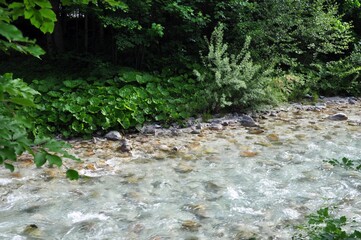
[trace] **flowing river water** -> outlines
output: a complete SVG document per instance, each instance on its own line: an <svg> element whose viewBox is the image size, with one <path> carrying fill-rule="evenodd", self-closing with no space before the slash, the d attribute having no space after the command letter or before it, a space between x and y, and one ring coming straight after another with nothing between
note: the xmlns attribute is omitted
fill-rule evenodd
<svg viewBox="0 0 361 240"><path fill-rule="evenodd" d="M356 221L361 230L361 172L331 165L323 160L347 158L357 160L361 159L361 101L352 104L338 99L334 102L330 100L315 107L308 108L299 104L286 106L275 114L268 115L258 121L260 127L246 128L235 121L219 130L204 129L198 134L182 134L178 136L146 135L142 134L127 136L133 148L130 154L121 152L117 141L99 140L95 143L90 141L72 141L72 152L82 159L81 164L66 160L65 165L79 170L83 177L77 181L70 181L64 178L64 169L48 168L36 169L30 159L23 155L15 173L0 169L0 239L139 239L152 240L177 239L290 239L296 231L295 226L303 222L306 215L326 206L338 205L338 213ZM340 112L345 113L349 120L333 121L327 117Z"/></svg>

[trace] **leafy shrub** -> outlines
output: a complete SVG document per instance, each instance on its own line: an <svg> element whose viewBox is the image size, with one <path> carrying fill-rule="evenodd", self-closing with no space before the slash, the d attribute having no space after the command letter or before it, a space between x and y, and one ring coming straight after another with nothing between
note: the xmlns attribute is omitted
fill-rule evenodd
<svg viewBox="0 0 361 240"><path fill-rule="evenodd" d="M89 135L99 130L114 129L125 129L139 127L147 121L167 121L183 119L191 115L197 107L198 103L195 99L194 87L186 75L164 79L148 74L146 74L126 69L121 71L119 75L113 79L99 81L99 79L94 79L94 81L87 81L82 79L68 80L61 82L49 84L49 80L34 80L32 86L44 95L36 97L36 101L40 107L30 113L34 118L39 131L54 133L60 133L65 137L80 135Z"/></svg>
<svg viewBox="0 0 361 240"><path fill-rule="evenodd" d="M361 170L361 164L359 164L357 163L361 161L353 160L349 159L349 158L344 157L340 160L336 159L326 160L324 161L327 162L334 166L338 166L342 167L346 169L357 170Z"/></svg>
<svg viewBox="0 0 361 240"><path fill-rule="evenodd" d="M361 231L355 230L351 233L347 233L343 228L350 223L345 216L338 218L334 217L334 213L332 212L330 208L326 207L318 210L317 213L311 214L307 217L308 221L307 224L298 227L300 232L292 237L293 240L298 240L305 239L316 240L335 239L339 240L346 239L361 239ZM355 224L355 221L351 222Z"/></svg>
<svg viewBox="0 0 361 240"><path fill-rule="evenodd" d="M344 58L337 61L331 61L327 63L323 63L313 64L313 71L309 71L308 73L312 78L317 80L315 85L312 86L315 90L327 95L334 94L338 94L360 96L361 94L361 43L355 45L355 49L349 56Z"/></svg>
<svg viewBox="0 0 361 240"><path fill-rule="evenodd" d="M31 88L24 82L20 79L13 79L11 74L5 74L0 76L0 126L2 126L0 130L0 165L4 165L9 171L14 171L14 167L13 162L17 161L17 157L26 151L34 156L35 166L40 167L47 162L51 165L62 166L62 157L78 160L63 149L70 146L62 142L36 135L35 134L34 127L31 119L27 118L21 114L22 111L30 107L35 107L34 100L34 96L40 93ZM76 179L79 177L77 172L69 168L67 172L67 177L71 179ZM36 146L36 151L32 148Z"/></svg>
<svg viewBox="0 0 361 240"><path fill-rule="evenodd" d="M352 33L352 24L343 21L338 13L338 7L335 3L324 0L306 1L265 0L261 0L254 4L252 8L245 8L242 19L238 24L238 37L244 40L245 33L253 38L252 55L258 60L271 59L277 56L280 61L285 65L291 67L295 64L308 65L316 61L324 61L346 52L351 44L354 40Z"/></svg>
<svg viewBox="0 0 361 240"><path fill-rule="evenodd" d="M261 65L254 64L248 51L251 39L247 37L242 50L238 55L228 54L228 44L223 42L223 25L221 24L214 29L209 41L206 39L208 46L208 54L202 57L204 67L204 71L194 70L198 79L201 83L203 91L203 95L210 109L217 111L227 106L238 107L246 107L255 106L260 103L268 103L274 100L271 87L271 74L272 70L268 69L262 69Z"/></svg>

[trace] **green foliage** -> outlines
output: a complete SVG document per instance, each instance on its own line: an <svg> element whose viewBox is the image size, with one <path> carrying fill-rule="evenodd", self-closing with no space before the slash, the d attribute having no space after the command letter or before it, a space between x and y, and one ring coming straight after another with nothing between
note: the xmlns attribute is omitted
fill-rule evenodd
<svg viewBox="0 0 361 240"><path fill-rule="evenodd" d="M190 116L197 108L199 103L195 99L195 89L186 75L177 77L163 78L156 77L152 75L125 69L120 72L114 79L100 81L97 79L90 79L87 81L82 79L68 80L61 82L56 85L49 84L49 79L33 81L32 87L33 87L43 94L35 99L40 108L28 111L36 121L39 132L61 133L65 137L81 135L90 135L99 130L114 129L126 129L139 127L147 121L160 121L164 122L180 120Z"/></svg>
<svg viewBox="0 0 361 240"><path fill-rule="evenodd" d="M317 60L324 60L336 54L343 54L348 49L350 44L354 41L350 24L342 21L337 11L337 5L330 3L325 0L307 1L281 0L270 0L266 1L260 1L252 8L247 8L242 20L238 25L240 33L251 35L254 43L252 51L257 58L255 59L271 59L277 56L279 61L286 65L291 67L296 63L307 65Z"/></svg>
<svg viewBox="0 0 361 240"><path fill-rule="evenodd" d="M350 158L343 157L341 160L335 159L328 160L324 160L324 161L329 163L333 165L333 166L337 166L342 167L346 169L355 170L361 170L361 163L357 165L356 161L354 160L348 159Z"/></svg>
<svg viewBox="0 0 361 240"><path fill-rule="evenodd" d="M307 74L313 79L313 85L309 84L314 90L327 95L335 94L350 95L357 96L361 94L361 48L360 44L354 46L354 51L350 55L345 58L341 59L337 61L332 61L325 63L318 63L312 64L313 68L308 70Z"/></svg>
<svg viewBox="0 0 361 240"><path fill-rule="evenodd" d="M209 105L209 109L217 111L227 106L238 107L244 107L255 106L260 103L272 103L272 90L270 86L272 69L261 69L261 65L254 64L248 51L250 45L251 39L247 37L242 50L238 55L228 54L228 44L223 42L223 26L221 23L213 32L209 41L206 39L208 46L208 55L202 56L203 64L205 69L201 72L197 70L194 71L204 90L204 97Z"/></svg>
<svg viewBox="0 0 361 240"><path fill-rule="evenodd" d="M348 233L342 228L349 224L348 220L344 215L339 218L334 217L333 209L327 207L320 209L315 213L311 214L307 217L308 221L307 224L298 227L300 232L296 234L291 238L294 240L308 239L313 240L338 239L336 240L349 239L361 239L361 232L355 229L352 233ZM351 222L355 224L355 221Z"/></svg>
<svg viewBox="0 0 361 240"><path fill-rule="evenodd" d="M47 162L51 165L62 166L62 161L61 157L66 158L70 158L74 160L80 160L67 153L64 149L70 146L66 143L47 138L34 135L34 128L32 120L23 115L22 112L30 107L35 107L34 100L34 96L40 94L30 87L20 79L13 79L11 74L5 74L0 76L0 124L2 127L0 130L0 164L11 171L15 170L13 163L17 161L17 157L25 152L31 153L34 157L35 166L40 167Z"/></svg>

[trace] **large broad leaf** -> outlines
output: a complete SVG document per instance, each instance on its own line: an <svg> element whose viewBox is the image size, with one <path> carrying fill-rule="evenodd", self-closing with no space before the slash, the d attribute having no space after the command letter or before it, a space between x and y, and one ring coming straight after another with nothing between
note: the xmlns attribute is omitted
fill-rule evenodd
<svg viewBox="0 0 361 240"><path fill-rule="evenodd" d="M10 24L0 21L0 35L1 35L7 39L7 40L12 41L20 41L25 40L25 39L22 34L20 30L14 26L15 25Z"/></svg>
<svg viewBox="0 0 361 240"><path fill-rule="evenodd" d="M46 161L46 153L44 152L37 152L35 155L34 160L35 164L38 168L44 165Z"/></svg>
<svg viewBox="0 0 361 240"><path fill-rule="evenodd" d="M31 99L21 98L13 98L9 99L9 101L19 105L24 106L34 107L36 106L32 100Z"/></svg>
<svg viewBox="0 0 361 240"><path fill-rule="evenodd" d="M54 29L55 25L56 24L52 21L44 21L41 27L40 26L40 30L44 33L52 33Z"/></svg>
<svg viewBox="0 0 361 240"><path fill-rule="evenodd" d="M57 165L55 166L61 167L62 165L62 161L60 157L55 155L47 154L46 157L50 165Z"/></svg>
<svg viewBox="0 0 361 240"><path fill-rule="evenodd" d="M41 7L42 8L52 8L50 1L44 0L38 0L34 3L37 5Z"/></svg>
<svg viewBox="0 0 361 240"><path fill-rule="evenodd" d="M65 151L63 153L63 157L66 158L68 158L76 161L81 162L81 159L77 158L76 156L72 155Z"/></svg>
<svg viewBox="0 0 361 240"><path fill-rule="evenodd" d="M54 152L62 150L64 147L68 147L71 146L65 143L65 142L53 140L51 140L45 144L44 147L45 149L46 147L48 151L50 151Z"/></svg>
<svg viewBox="0 0 361 240"><path fill-rule="evenodd" d="M39 10L39 11L43 18L45 18L51 20L53 22L57 21L56 20L56 16L54 12L49 8L43 8Z"/></svg>
<svg viewBox="0 0 361 240"><path fill-rule="evenodd" d="M70 169L68 169L66 173L66 177L71 180L78 180L79 178L79 174L76 170Z"/></svg>
<svg viewBox="0 0 361 240"><path fill-rule="evenodd" d="M17 157L15 151L15 149L10 147L5 147L1 149L0 150L0 159L5 160L9 160L16 161Z"/></svg>

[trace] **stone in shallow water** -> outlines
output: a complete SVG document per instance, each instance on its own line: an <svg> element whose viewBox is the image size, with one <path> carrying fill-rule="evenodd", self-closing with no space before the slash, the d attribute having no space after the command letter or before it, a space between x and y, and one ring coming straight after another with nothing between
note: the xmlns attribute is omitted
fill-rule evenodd
<svg viewBox="0 0 361 240"><path fill-rule="evenodd" d="M201 219L205 218L209 218L208 217L206 213L206 209L204 205L198 204L185 204L187 205L183 206L183 210L193 213L195 216Z"/></svg>
<svg viewBox="0 0 361 240"><path fill-rule="evenodd" d="M339 113L332 115L328 116L328 119L334 121L344 121L348 119L347 115L343 113Z"/></svg>
<svg viewBox="0 0 361 240"><path fill-rule="evenodd" d="M121 146L120 144L119 150L122 152L130 152L132 149L132 147L129 140L125 139L122 139L121 142Z"/></svg>
<svg viewBox="0 0 361 240"><path fill-rule="evenodd" d="M193 169L191 166L184 164L180 163L182 164L180 164L175 168L174 169L176 172L181 173L188 173L194 170Z"/></svg>
<svg viewBox="0 0 361 240"><path fill-rule="evenodd" d="M258 152L251 151L249 150L245 150L247 151L242 151L240 154L241 156L246 157L253 157L259 154Z"/></svg>
<svg viewBox="0 0 361 240"><path fill-rule="evenodd" d="M278 135L273 133L274 134L271 134L267 135L267 139L271 141L279 141L279 136Z"/></svg>
<svg viewBox="0 0 361 240"><path fill-rule="evenodd" d="M194 221L190 220L187 220L182 223L182 228L186 230L193 231L197 231L201 226L202 225Z"/></svg>
<svg viewBox="0 0 361 240"><path fill-rule="evenodd" d="M263 129L257 128L255 129L250 129L248 132L248 133L253 134L261 134L265 132Z"/></svg>
<svg viewBox="0 0 361 240"><path fill-rule="evenodd" d="M120 140L122 139L122 134L121 136L120 132L116 131L111 131L104 136L104 137L109 140L115 140L113 141Z"/></svg>
<svg viewBox="0 0 361 240"><path fill-rule="evenodd" d="M31 225L27 225L23 231L23 234L29 236L31 238L40 238L42 234L42 233L38 227L38 226L34 224L29 224Z"/></svg>

